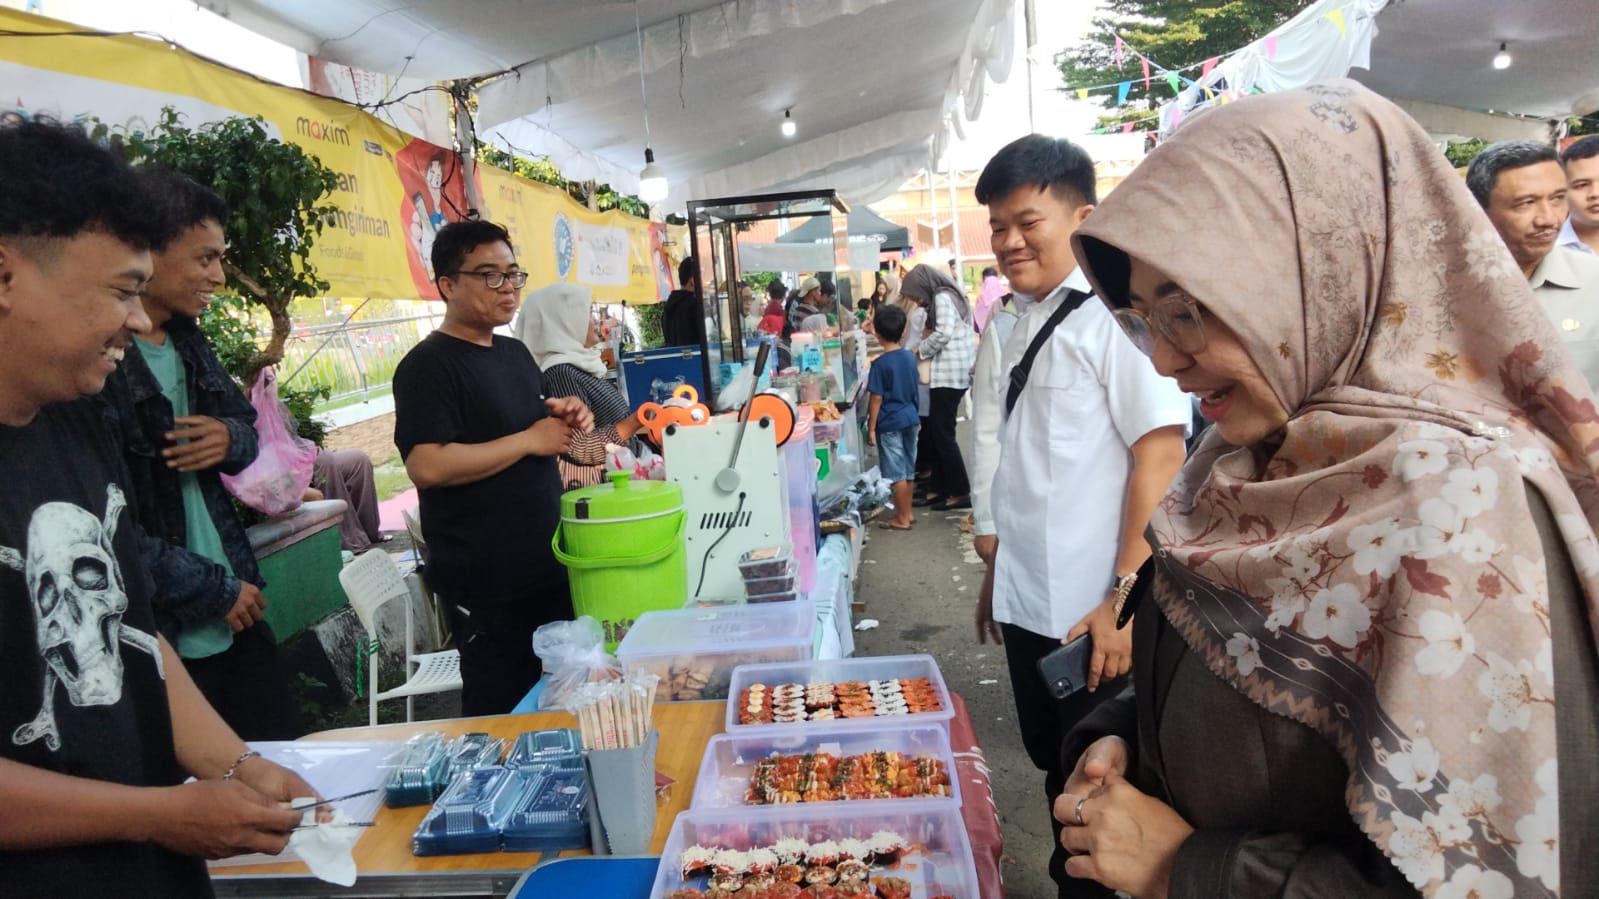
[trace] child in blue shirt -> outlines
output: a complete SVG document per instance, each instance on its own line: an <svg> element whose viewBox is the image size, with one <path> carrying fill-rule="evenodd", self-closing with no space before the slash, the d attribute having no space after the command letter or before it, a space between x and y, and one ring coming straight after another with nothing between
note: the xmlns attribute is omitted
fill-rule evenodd
<svg viewBox="0 0 1599 899"><path fill-rule="evenodd" d="M909 530L915 521L911 511L919 427L918 406L918 370L916 357L901 345L907 321L904 311L895 306L880 306L872 319L875 333L885 352L871 364L867 388L871 395L869 410L868 443L878 447L881 473L893 484L894 518L879 525L884 529Z"/></svg>

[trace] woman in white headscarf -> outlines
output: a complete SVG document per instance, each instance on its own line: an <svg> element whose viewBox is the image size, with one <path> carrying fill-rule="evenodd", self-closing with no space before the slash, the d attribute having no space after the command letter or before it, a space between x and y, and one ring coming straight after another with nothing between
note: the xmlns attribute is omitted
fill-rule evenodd
<svg viewBox="0 0 1599 899"><path fill-rule="evenodd" d="M561 281L528 294L514 328L517 338L527 346L542 371L547 397L579 397L593 412L596 426L591 431L573 434L567 453L558 459L564 486L568 489L599 483L603 477L607 444L629 444L640 425L620 392L604 378L606 367L600 356L593 316L590 289Z"/></svg>

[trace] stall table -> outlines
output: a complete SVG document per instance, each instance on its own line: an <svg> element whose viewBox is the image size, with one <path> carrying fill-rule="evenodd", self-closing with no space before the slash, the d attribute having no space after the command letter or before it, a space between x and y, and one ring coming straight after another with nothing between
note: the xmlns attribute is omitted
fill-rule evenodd
<svg viewBox="0 0 1599 899"><path fill-rule="evenodd" d="M377 824L358 840L354 853L360 876L355 886L347 890L316 880L301 861L212 868L213 884L218 896L323 896L327 895L428 896L505 896L528 869L540 863L541 853L494 853L420 857L412 855L411 838L430 805L394 809L382 806L375 818ZM676 780L665 802L659 803L651 852L661 852L675 817L689 806L705 746L712 736L723 731L726 702L659 703L655 710L656 725L661 734L655 769ZM565 711L519 715L426 721L321 732L303 739L322 741L401 741L418 732L437 731L453 736L471 732L485 732L497 737L513 738L525 731L576 726L575 719ZM562 854L587 854L584 849Z"/></svg>
<svg viewBox="0 0 1599 899"><path fill-rule="evenodd" d="M212 879L217 896L327 897L331 896L508 896L533 867L545 861L541 853L496 853L417 857L411 851L411 836L430 807L425 805L400 809L379 808L374 826L356 844L354 855L360 875L355 887L344 889L313 878L303 863L292 862L212 868ZM659 803L650 852L661 853L676 816L689 807L705 747L712 736L724 730L725 701L657 704L654 717L661 736L656 762L656 770L676 780L665 802ZM952 693L955 715L951 722L951 741L964 794L962 812L973 847L982 897L1003 896L998 867L1002 851L999 825L986 769L964 701ZM490 717L426 721L321 732L302 739L316 741L401 741L418 732L437 731L453 736L476 731L510 739L525 731L576 726L569 713L552 712ZM573 850L560 856L586 856L587 850Z"/></svg>

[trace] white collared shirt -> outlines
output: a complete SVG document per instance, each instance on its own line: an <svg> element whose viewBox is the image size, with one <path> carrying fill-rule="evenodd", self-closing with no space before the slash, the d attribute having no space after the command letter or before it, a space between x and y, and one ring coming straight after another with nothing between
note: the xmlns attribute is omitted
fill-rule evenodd
<svg viewBox="0 0 1599 899"><path fill-rule="evenodd" d="M1107 596L1115 573L1132 444L1155 429L1191 424L1191 401L1170 378L1161 377L1124 334L1102 302L1091 297L1062 321L1035 360L1026 386L1001 429L1000 462L992 484L991 506L999 542L993 596L994 619L1058 639ZM1048 318L1065 298L1067 289L1092 290L1080 269L1039 303L1017 297L1025 311L1004 346L1002 386Z"/></svg>
<svg viewBox="0 0 1599 899"><path fill-rule="evenodd" d="M1568 216L1557 237L1556 246L1565 248L1592 255L1599 255L1594 249L1586 243L1577 235L1572 219Z"/></svg>
<svg viewBox="0 0 1599 899"><path fill-rule="evenodd" d="M1534 294L1555 325L1568 352L1581 369L1590 386L1599 389L1599 255L1583 254L1557 246L1541 261L1529 280Z"/></svg>

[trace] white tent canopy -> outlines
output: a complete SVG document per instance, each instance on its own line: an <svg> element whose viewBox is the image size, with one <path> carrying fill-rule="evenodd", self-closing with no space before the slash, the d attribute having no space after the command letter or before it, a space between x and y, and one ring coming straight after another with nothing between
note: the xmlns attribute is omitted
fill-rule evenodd
<svg viewBox="0 0 1599 899"><path fill-rule="evenodd" d="M478 136L524 154L550 157L569 178L605 180L621 191L635 191L646 145L635 13L642 26L644 72L649 98L650 145L673 185L667 208L681 208L688 199L818 187L834 188L854 204L884 197L938 154L947 126L978 117L985 78L1003 82L1012 68L1014 0L653 0L590 2L563 0L343 0L202 0L202 5L305 52L373 71L434 79L479 79ZM778 132L785 110L791 110L799 134L787 140Z"/></svg>
<svg viewBox="0 0 1599 899"><path fill-rule="evenodd" d="M1548 137L1547 120L1569 114L1576 98L1599 87L1599 66L1595 65L1594 47L1599 44L1599 3L1582 0L1320 0L1266 37L1232 54L1162 110L1162 131L1180 127L1182 119L1216 103L1202 89L1282 91L1324 78L1352 76L1398 103L1439 137L1476 136L1493 139ZM1495 70L1490 62L1503 42L1516 60L1509 69Z"/></svg>

